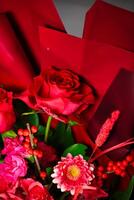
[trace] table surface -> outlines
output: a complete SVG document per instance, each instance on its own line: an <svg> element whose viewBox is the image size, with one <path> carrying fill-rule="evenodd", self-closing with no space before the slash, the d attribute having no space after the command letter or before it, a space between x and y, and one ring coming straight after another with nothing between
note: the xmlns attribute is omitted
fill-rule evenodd
<svg viewBox="0 0 134 200"><path fill-rule="evenodd" d="M82 37L83 28L84 24L84 20L86 12L91 6L94 2L96 0L54 0L56 6L60 16L61 17L67 31L69 33L76 36ZM118 6L134 12L134 0L105 0L105 1Z"/></svg>

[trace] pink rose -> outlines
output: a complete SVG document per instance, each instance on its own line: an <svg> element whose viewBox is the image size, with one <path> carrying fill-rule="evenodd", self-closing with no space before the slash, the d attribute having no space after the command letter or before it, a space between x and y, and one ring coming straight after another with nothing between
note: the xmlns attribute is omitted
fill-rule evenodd
<svg viewBox="0 0 134 200"><path fill-rule="evenodd" d="M53 68L47 70L44 74L42 74L39 76L34 78L34 80L33 85L29 88L24 93L17 97L18 98L22 100L27 104L34 109L38 110L42 110L48 114L53 116L55 118L65 121L67 120L67 116L69 116L73 114L79 114L83 111L90 105L94 104L95 98L94 96L92 87L84 81L81 77L69 70L65 69L64 70L56 68L57 67L51 67Z"/></svg>
<svg viewBox="0 0 134 200"><path fill-rule="evenodd" d="M12 92L8 92L5 90L1 88L0 89L0 133L10 130L14 124L16 119L15 114L13 109L12 100Z"/></svg>

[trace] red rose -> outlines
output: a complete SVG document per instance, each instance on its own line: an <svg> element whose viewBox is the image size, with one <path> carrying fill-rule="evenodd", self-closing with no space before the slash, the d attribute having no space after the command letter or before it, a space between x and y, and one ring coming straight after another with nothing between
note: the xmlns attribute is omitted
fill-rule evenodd
<svg viewBox="0 0 134 200"><path fill-rule="evenodd" d="M30 178L26 179L24 179L20 180L20 184L22 188L25 192L27 197L25 198L28 200L53 200L53 198L49 193L46 187L44 187L41 183Z"/></svg>
<svg viewBox="0 0 134 200"><path fill-rule="evenodd" d="M12 92L8 92L5 90L1 88L0 89L0 133L10 130L15 122L16 119L15 114L13 110L12 99Z"/></svg>
<svg viewBox="0 0 134 200"><path fill-rule="evenodd" d="M39 76L34 78L34 81L32 87L31 87L26 91L18 97L31 107L35 109L39 109L44 111L48 114L53 116L54 118L67 119L66 117L75 113L75 114L79 114L83 111L90 105L94 103L95 98L93 93L93 89L79 76L71 71L66 69L63 70L55 67L51 67L53 68L49 69L43 74Z"/></svg>

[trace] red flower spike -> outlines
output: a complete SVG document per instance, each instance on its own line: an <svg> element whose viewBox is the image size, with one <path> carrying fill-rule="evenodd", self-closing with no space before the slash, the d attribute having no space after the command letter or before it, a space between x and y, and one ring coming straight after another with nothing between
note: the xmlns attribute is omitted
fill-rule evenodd
<svg viewBox="0 0 134 200"><path fill-rule="evenodd" d="M131 138L127 140L118 144L111 147L102 151L97 153L91 160L90 158L90 162L94 162L95 160L109 152L113 151L120 148L133 144L134 144L134 138Z"/></svg>
<svg viewBox="0 0 134 200"><path fill-rule="evenodd" d="M101 147L106 141L110 133L110 132L112 129L115 123L119 117L120 111L117 110L113 112L112 111L111 118L108 118L104 123L102 126L102 128L100 130L99 134L98 134L96 139L95 142L95 143L97 147Z"/></svg>

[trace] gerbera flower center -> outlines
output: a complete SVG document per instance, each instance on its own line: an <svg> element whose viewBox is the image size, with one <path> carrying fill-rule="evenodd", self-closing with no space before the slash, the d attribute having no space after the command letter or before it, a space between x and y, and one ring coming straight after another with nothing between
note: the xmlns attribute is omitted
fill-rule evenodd
<svg viewBox="0 0 134 200"><path fill-rule="evenodd" d="M76 165L72 165L68 167L67 172L67 177L71 180L75 181L80 177L81 171L80 173L80 168Z"/></svg>

